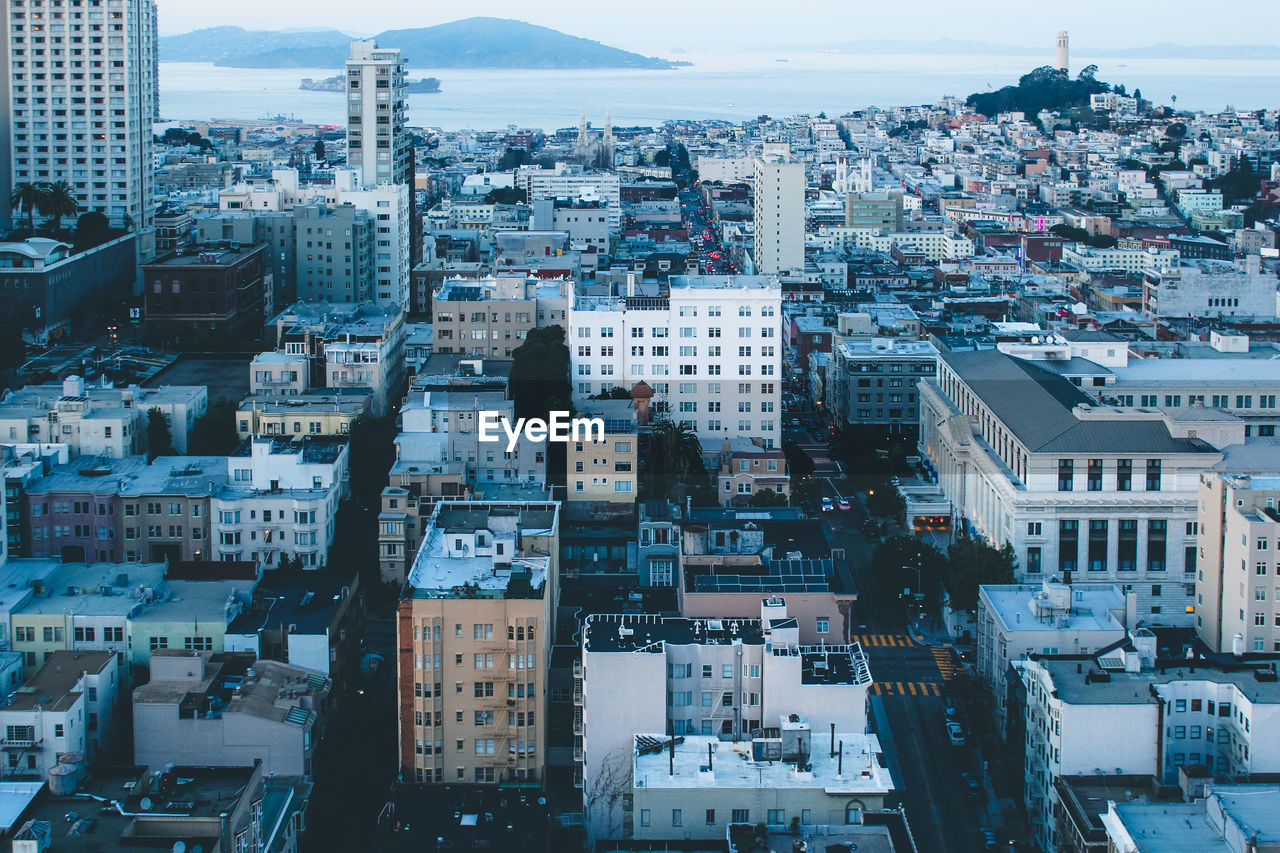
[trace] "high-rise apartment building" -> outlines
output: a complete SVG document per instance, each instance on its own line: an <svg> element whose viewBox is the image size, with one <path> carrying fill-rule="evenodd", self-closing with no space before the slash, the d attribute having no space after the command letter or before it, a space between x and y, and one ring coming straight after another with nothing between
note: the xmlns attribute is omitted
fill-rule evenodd
<svg viewBox="0 0 1280 853"><path fill-rule="evenodd" d="M754 252L755 272L759 274L773 274L803 270L804 262L806 173L804 164L790 157L788 146L765 146L764 154L754 162Z"/></svg>
<svg viewBox="0 0 1280 853"><path fill-rule="evenodd" d="M405 780L423 783L541 783L546 760L546 692L559 560L559 503L443 501L435 506L400 600L397 617L399 690L399 757Z"/></svg>
<svg viewBox="0 0 1280 853"><path fill-rule="evenodd" d="M413 153L410 138L405 130L406 103L405 99L406 75L400 50L379 48L372 39L352 42L350 58L346 61L348 110L347 145L349 164L360 171L362 183L366 186L390 183L412 185Z"/></svg>
<svg viewBox="0 0 1280 853"><path fill-rule="evenodd" d="M1198 528L1200 567L1197 579L1197 631L1205 643L1217 652L1272 652L1280 649L1280 589L1275 588L1280 574L1280 559L1275 556L1280 544L1280 476L1233 475L1207 471L1200 477Z"/></svg>
<svg viewBox="0 0 1280 853"><path fill-rule="evenodd" d="M584 406L589 397L620 387L629 391L642 380L653 389L654 415L666 415L696 431L709 449L711 439L760 437L766 447L780 446L781 358L781 286L775 276L672 276L668 290L652 296L573 296L568 315L568 340L575 405Z"/></svg>
<svg viewBox="0 0 1280 853"><path fill-rule="evenodd" d="M157 54L155 0L68 0L27 0L5 4L3 60L9 82L0 98L6 100L0 142L8 141L0 165L8 158L7 186L18 183L67 181L75 191L82 211L101 211L116 227L128 224L145 233L154 225L152 174L152 123L157 116ZM0 220L9 218L8 205L1 205Z"/></svg>

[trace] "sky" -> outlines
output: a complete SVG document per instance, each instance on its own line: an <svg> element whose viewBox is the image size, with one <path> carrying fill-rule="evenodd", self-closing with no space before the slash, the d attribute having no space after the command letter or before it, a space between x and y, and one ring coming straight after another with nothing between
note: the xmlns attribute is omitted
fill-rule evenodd
<svg viewBox="0 0 1280 853"><path fill-rule="evenodd" d="M250 29L333 28L355 35L371 35L390 29L424 27L472 16L515 18L649 55L665 55L678 46L693 53L761 49L877 38L927 41L942 38L987 41L1001 44L1052 45L1058 30L1069 30L1073 49L1139 47L1161 42L1195 45L1273 44L1277 39L1266 29L1241 28L1241 22L1264 20L1273 0L1215 0L1212 14L1206 14L1203 0L1075 0L1067 3L1037 4L1021 0L791 0L572 0L470 0L466 5L438 0L376 0L367 4L342 0L157 0L162 36L230 23Z"/></svg>

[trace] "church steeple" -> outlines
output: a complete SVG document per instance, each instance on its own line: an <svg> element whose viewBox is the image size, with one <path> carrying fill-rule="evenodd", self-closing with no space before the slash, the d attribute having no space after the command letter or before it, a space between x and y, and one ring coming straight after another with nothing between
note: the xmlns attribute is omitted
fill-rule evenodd
<svg viewBox="0 0 1280 853"><path fill-rule="evenodd" d="M588 126L585 114L585 107L581 113L576 144L577 149L580 154L585 153L589 145Z"/></svg>

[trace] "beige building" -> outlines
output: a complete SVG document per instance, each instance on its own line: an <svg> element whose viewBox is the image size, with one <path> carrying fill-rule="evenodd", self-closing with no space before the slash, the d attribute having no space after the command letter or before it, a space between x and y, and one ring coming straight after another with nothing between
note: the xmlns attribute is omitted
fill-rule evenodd
<svg viewBox="0 0 1280 853"><path fill-rule="evenodd" d="M707 468L714 471L714 485L719 502L725 506L749 503L757 492L767 491L775 493L782 504L789 502L790 482L784 453L779 447L764 447L762 439L741 437L731 439L726 437L722 443L719 453L706 457L714 463Z"/></svg>
<svg viewBox="0 0 1280 853"><path fill-rule="evenodd" d="M1196 589L1196 629L1204 642L1218 652L1280 652L1280 557L1276 556L1280 543L1280 476L1230 476L1208 471L1200 477L1198 527L1198 571Z"/></svg>
<svg viewBox="0 0 1280 853"><path fill-rule="evenodd" d="M400 763L406 780L435 783L481 783L542 782L545 768L547 672L557 583L559 544L559 506L555 503L487 503L454 501L437 503L397 609Z"/></svg>
<svg viewBox="0 0 1280 853"><path fill-rule="evenodd" d="M755 161L753 174L754 210L754 270L758 275L800 271L804 268L806 170L804 163L790 157L789 147L784 144L773 146L766 144L763 156Z"/></svg>
<svg viewBox="0 0 1280 853"><path fill-rule="evenodd" d="M284 399L266 395L251 395L240 402L236 414L238 436L243 439L252 436L345 436L349 434L355 421L370 408L371 396L362 390L347 393L335 391L304 393Z"/></svg>
<svg viewBox="0 0 1280 853"><path fill-rule="evenodd" d="M434 351L438 353L456 353L492 358L510 358L513 351L522 344L529 331L535 328L537 311L537 281L520 276L500 276L478 279L453 279L445 281L435 295L432 304L434 324Z"/></svg>
<svg viewBox="0 0 1280 853"><path fill-rule="evenodd" d="M636 412L630 400L588 401L576 416L582 418L601 418L605 425L605 436L598 441L592 432L592 440L566 445L567 496L569 501L634 503L637 495L638 443Z"/></svg>

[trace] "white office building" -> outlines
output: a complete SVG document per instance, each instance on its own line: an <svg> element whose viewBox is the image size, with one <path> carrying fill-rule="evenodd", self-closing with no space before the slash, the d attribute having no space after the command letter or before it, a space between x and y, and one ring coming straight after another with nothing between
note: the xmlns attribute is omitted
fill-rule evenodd
<svg viewBox="0 0 1280 853"><path fill-rule="evenodd" d="M775 276L673 276L668 291L655 296L602 297L573 295L568 312L568 341L575 404L582 407L591 396L619 387L629 390L642 381L654 390L655 413L689 425L704 443L728 437L763 438L766 447L781 446L780 419L782 350L780 309L782 288Z"/></svg>
<svg viewBox="0 0 1280 853"><path fill-rule="evenodd" d="M1244 442L1242 422L1203 407L1174 417L1158 409L1101 407L1071 381L1034 363L991 351L940 354L938 378L920 380L920 451L954 509L952 522L998 546L1010 543L1016 552L1016 579L1031 582L1069 573L1079 581L1116 583L1137 596L1137 617L1156 624L1191 625L1194 620L1196 568L1196 494L1200 472L1218 463L1224 454L1216 448Z"/></svg>
<svg viewBox="0 0 1280 853"><path fill-rule="evenodd" d="M0 128L0 184L68 181L75 192L81 211L102 211L116 228L127 225L148 235L154 226L152 123L158 118L156 6L154 0L115 0L111 2L65 3L60 0L28 0L4 5L3 46L0 50L7 82L0 89L0 107L4 107ZM0 206L0 226L10 220L8 203Z"/></svg>

